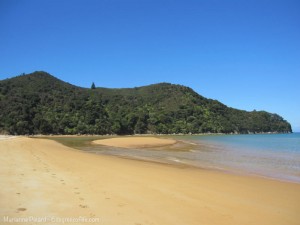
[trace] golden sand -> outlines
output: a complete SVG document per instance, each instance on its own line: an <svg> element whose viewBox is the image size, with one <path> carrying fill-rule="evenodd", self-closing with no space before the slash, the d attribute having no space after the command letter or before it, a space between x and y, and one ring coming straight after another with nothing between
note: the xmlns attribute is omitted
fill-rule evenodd
<svg viewBox="0 0 300 225"><path fill-rule="evenodd" d="M175 140L171 139L167 139L152 137L120 137L116 138L111 138L93 141L93 143L98 144L109 146L127 148L137 148L154 147L158 147L175 144L176 142Z"/></svg>
<svg viewBox="0 0 300 225"><path fill-rule="evenodd" d="M174 166L119 158L112 156L96 155L72 149L50 140L23 138L15 138L13 139L0 141L0 224L8 224L3 221L4 216L13 217L25 217L34 216L38 217L51 216L60 218L65 217L76 218L80 217L93 218L100 218L100 222L94 224L113 225L175 225L251 225L298 225L300 220L300 185L255 177L235 175L213 171L190 168L181 168ZM44 224L42 223L29 223L33 224Z"/></svg>

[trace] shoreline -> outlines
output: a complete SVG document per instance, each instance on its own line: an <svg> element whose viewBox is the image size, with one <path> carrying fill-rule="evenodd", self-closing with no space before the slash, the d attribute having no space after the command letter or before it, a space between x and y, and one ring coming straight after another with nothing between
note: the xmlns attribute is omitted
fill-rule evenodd
<svg viewBox="0 0 300 225"><path fill-rule="evenodd" d="M189 133L185 134L183 133L163 134L154 133L152 134L127 134L123 135L113 134L66 134L37 134L17 135L9 135L11 134L5 135L0 135L0 136L21 137L38 137L36 138L43 137L93 137L105 137L109 138L114 137L158 137L167 136L165 137L172 136L200 136L227 135L270 135L283 134L287 134L300 133L300 132L296 132L292 131L293 132L269 132L249 133Z"/></svg>
<svg viewBox="0 0 300 225"><path fill-rule="evenodd" d="M178 139L170 139L170 137L158 136L152 136L148 135L146 136L113 136L115 137L99 136L104 139L96 140L92 140L98 136L73 137L78 139L84 138L86 143L84 147L74 146L59 140L55 137L50 136L49 138L65 145L86 152L99 155L111 155L111 156L139 161L148 161L152 163L156 163L183 167L187 167L211 170L227 173L257 177L285 182L300 184L298 177L293 177L293 175L284 174L278 174L277 171L273 171L263 172L262 167L260 170L246 169L246 168L229 165L219 165L194 161L188 160L176 155L179 152L194 152L193 147L198 145L189 141ZM135 146L131 143L135 144L136 140L143 139L143 137L147 137L148 144L141 143ZM159 141L159 144L151 144L152 140ZM170 143L164 143L165 140L174 140ZM200 151L203 146L205 148L206 144L201 144ZM158 152L162 151L166 153L162 155ZM112 150L105 150L105 146ZM67 136L60 136L57 138L63 138ZM69 140L74 136L68 136ZM86 141L85 140L91 138L91 139Z"/></svg>
<svg viewBox="0 0 300 225"><path fill-rule="evenodd" d="M168 165L122 158L105 155L89 154L63 145L52 140L21 137L0 142L0 181L2 185L0 192L1 199L0 206L0 224L6 224L1 220L4 216L15 217L36 216L73 217L84 216L88 218L100 218L100 223L111 225L136 224L183 224L196 225L200 224L213 225L217 224L224 225L254 224L271 225L296 225L300 219L299 211L300 207L300 185L291 183L250 176L230 174L204 169L185 167L176 167Z"/></svg>

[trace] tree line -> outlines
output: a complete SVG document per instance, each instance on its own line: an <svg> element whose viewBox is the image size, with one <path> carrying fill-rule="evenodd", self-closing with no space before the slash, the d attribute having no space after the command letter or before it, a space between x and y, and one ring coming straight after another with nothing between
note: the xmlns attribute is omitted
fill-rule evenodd
<svg viewBox="0 0 300 225"><path fill-rule="evenodd" d="M45 72L36 72L0 81L0 132L19 135L24 134L117 134L121 135L130 134L180 134L215 133L250 133L273 132L292 132L290 124L280 116L263 111L255 111L249 112L228 107L218 101L205 98L188 87L166 83L156 84L142 87L118 89L96 88L94 82L90 89L78 87L62 81Z"/></svg>

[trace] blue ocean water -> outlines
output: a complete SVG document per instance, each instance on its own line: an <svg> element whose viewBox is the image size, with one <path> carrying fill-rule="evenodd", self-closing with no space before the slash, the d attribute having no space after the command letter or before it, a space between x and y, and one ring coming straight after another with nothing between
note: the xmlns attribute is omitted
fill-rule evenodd
<svg viewBox="0 0 300 225"><path fill-rule="evenodd" d="M235 147L233 148L244 147L254 149L268 150L280 152L300 152L300 133L293 133L291 134L265 134L243 135L213 135L191 136L185 136L185 140L186 139L210 143L218 143L226 146Z"/></svg>
<svg viewBox="0 0 300 225"><path fill-rule="evenodd" d="M190 142L196 145L192 151L195 158L188 163L198 166L206 166L210 167L244 172L252 174L264 176L272 178L291 181L300 183L300 133L294 133L290 134L266 134L244 135L212 135L190 136L185 136L178 139Z"/></svg>

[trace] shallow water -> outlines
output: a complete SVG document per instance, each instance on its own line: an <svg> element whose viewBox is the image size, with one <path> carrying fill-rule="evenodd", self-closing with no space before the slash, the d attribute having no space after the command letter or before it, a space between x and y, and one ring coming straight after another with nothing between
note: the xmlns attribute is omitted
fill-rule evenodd
<svg viewBox="0 0 300 225"><path fill-rule="evenodd" d="M203 149L198 147L194 149L195 160L188 162L195 165L208 164L209 166L216 167L223 169L245 172L277 179L286 180L300 183L300 133L294 133L292 134L271 134L249 135L223 135L189 136L181 137L181 139L205 146L210 151L203 151Z"/></svg>
<svg viewBox="0 0 300 225"><path fill-rule="evenodd" d="M251 174L300 183L300 133L292 134L274 134L252 135L223 135L165 136L165 138L173 138L179 141L176 145L155 148L135 149L127 149L90 144L92 140L110 137L94 137L62 138L56 138L54 139L68 145L86 151L98 154L105 154L159 162L183 165L190 165L203 168L218 169L234 172Z"/></svg>

